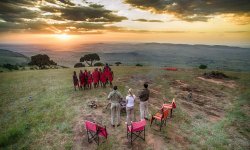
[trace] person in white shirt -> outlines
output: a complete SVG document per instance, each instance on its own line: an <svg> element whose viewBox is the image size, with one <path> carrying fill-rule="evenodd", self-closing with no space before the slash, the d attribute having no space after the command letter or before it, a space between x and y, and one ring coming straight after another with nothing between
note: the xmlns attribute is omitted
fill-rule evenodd
<svg viewBox="0 0 250 150"><path fill-rule="evenodd" d="M132 89L130 88L128 91L128 95L126 97L126 108L127 118L127 122L125 123L130 124L131 124L131 121L134 121L134 104L136 96L132 93Z"/></svg>

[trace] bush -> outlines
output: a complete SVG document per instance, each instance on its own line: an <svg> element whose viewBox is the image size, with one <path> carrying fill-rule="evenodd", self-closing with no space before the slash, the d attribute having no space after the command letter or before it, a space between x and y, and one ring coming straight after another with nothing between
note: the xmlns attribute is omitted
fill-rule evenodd
<svg viewBox="0 0 250 150"><path fill-rule="evenodd" d="M118 66L123 63L119 62L115 62L116 66Z"/></svg>
<svg viewBox="0 0 250 150"><path fill-rule="evenodd" d="M142 67L144 65L140 64L136 64L136 66Z"/></svg>
<svg viewBox="0 0 250 150"><path fill-rule="evenodd" d="M18 66L16 65L7 64L3 64L3 68L5 68L11 70L19 70Z"/></svg>
<svg viewBox="0 0 250 150"><path fill-rule="evenodd" d="M222 72L217 71L213 71L211 72L205 73L202 75L206 78L214 78L218 79L229 78L227 75Z"/></svg>
<svg viewBox="0 0 250 150"><path fill-rule="evenodd" d="M93 65L95 66L104 66L104 64L100 62L98 62Z"/></svg>
<svg viewBox="0 0 250 150"><path fill-rule="evenodd" d="M85 65L81 63L77 63L74 65L74 69L75 68L85 67Z"/></svg>
<svg viewBox="0 0 250 150"><path fill-rule="evenodd" d="M207 65L201 64L199 67L199 69L207 69Z"/></svg>

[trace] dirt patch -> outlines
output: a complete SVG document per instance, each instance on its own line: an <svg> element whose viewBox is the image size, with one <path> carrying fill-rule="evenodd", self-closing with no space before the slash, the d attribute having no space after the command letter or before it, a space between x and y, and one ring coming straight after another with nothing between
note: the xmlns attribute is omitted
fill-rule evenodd
<svg viewBox="0 0 250 150"><path fill-rule="evenodd" d="M214 83L220 85L221 85L231 88L235 88L236 87L236 83L233 81L227 81L220 79L209 79L202 77L197 77L198 79L209 82Z"/></svg>
<svg viewBox="0 0 250 150"><path fill-rule="evenodd" d="M206 86L202 86L202 84L190 85L186 82L181 80L175 80L170 83L171 85L172 86L170 90L175 93L177 98L176 101L180 104L182 109L186 112L192 117L194 117L202 113L204 117L210 121L217 121L221 119L224 115L224 106L227 102L228 101L226 96L220 91L213 88L206 88Z"/></svg>

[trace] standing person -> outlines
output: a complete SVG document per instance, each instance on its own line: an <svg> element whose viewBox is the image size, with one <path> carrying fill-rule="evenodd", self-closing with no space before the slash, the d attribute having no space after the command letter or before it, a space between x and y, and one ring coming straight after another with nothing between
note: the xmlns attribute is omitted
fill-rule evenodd
<svg viewBox="0 0 250 150"><path fill-rule="evenodd" d="M84 86L85 82L84 79L85 81L84 76L84 75L81 69L79 74L80 86L81 90ZM84 87L84 89L85 89L85 88Z"/></svg>
<svg viewBox="0 0 250 150"><path fill-rule="evenodd" d="M110 85L111 86L112 86L113 76L113 71L108 71L108 78Z"/></svg>
<svg viewBox="0 0 250 150"><path fill-rule="evenodd" d="M88 73L86 69L83 74L84 74L84 90L88 85Z"/></svg>
<svg viewBox="0 0 250 150"><path fill-rule="evenodd" d="M104 71L111 70L111 69L108 64L107 62L106 65L104 67Z"/></svg>
<svg viewBox="0 0 250 150"><path fill-rule="evenodd" d="M104 71L104 69L102 73L101 71L101 79L102 87L105 88L106 86L106 76Z"/></svg>
<svg viewBox="0 0 250 150"><path fill-rule="evenodd" d="M139 92L140 106L140 114L141 120L145 119L148 120L148 105L149 93L150 93L148 89L148 84L146 83L144 83L144 89L143 89Z"/></svg>
<svg viewBox="0 0 250 150"><path fill-rule="evenodd" d="M127 118L127 122L126 122L129 126L130 124L132 123L130 122L135 120L134 115L134 103L136 96L132 93L132 89L130 88L128 91L128 95L126 97L126 108Z"/></svg>
<svg viewBox="0 0 250 150"><path fill-rule="evenodd" d="M94 88L96 88L98 84L99 80L99 75L98 68L97 68L93 71L92 76L93 78Z"/></svg>
<svg viewBox="0 0 250 150"><path fill-rule="evenodd" d="M93 80L92 75L90 71L88 71L88 88L91 89Z"/></svg>
<svg viewBox="0 0 250 150"><path fill-rule="evenodd" d="M99 85L102 86L101 83L101 75L102 71L100 67L98 73L98 79L99 79L98 83L98 87Z"/></svg>
<svg viewBox="0 0 250 150"><path fill-rule="evenodd" d="M120 92L118 91L117 90L117 86L114 86L113 91L110 92L107 99L111 101L111 124L114 128L115 126L115 118L117 118L117 126L120 126L120 101L122 100L122 96Z"/></svg>
<svg viewBox="0 0 250 150"><path fill-rule="evenodd" d="M77 85L78 89L80 89L79 86L79 81L77 77L76 71L74 71L73 74L73 82L75 90L76 92L76 87Z"/></svg>

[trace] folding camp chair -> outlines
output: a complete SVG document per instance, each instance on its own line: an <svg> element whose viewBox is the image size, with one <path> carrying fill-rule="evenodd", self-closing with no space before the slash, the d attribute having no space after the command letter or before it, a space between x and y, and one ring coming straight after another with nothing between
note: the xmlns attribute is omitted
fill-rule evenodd
<svg viewBox="0 0 250 150"><path fill-rule="evenodd" d="M102 127L103 126L98 125L95 123L89 121L85 121L85 126L87 131L88 141L89 143L93 141L95 141L99 146L99 136L101 136L107 139L108 134L107 133L106 126Z"/></svg>
<svg viewBox="0 0 250 150"><path fill-rule="evenodd" d="M150 127L155 119L156 122L156 120L160 121L160 132L161 130L161 129L164 123L166 126L166 120L168 116L169 112L169 109L164 110L164 108L162 108L161 111L152 116L151 121Z"/></svg>
<svg viewBox="0 0 250 150"><path fill-rule="evenodd" d="M172 117L173 108L174 110L176 107L175 99L174 97L171 104L164 104L163 103L162 108L167 109L168 109L172 112L170 112L170 117Z"/></svg>
<svg viewBox="0 0 250 150"><path fill-rule="evenodd" d="M127 137L130 141L132 146L132 143L135 139L140 138L145 141L145 132L146 120L144 119L138 122L132 122L131 125L127 125ZM143 137L141 134L143 131ZM135 138L133 140L133 134ZM130 135L130 139L129 137Z"/></svg>

